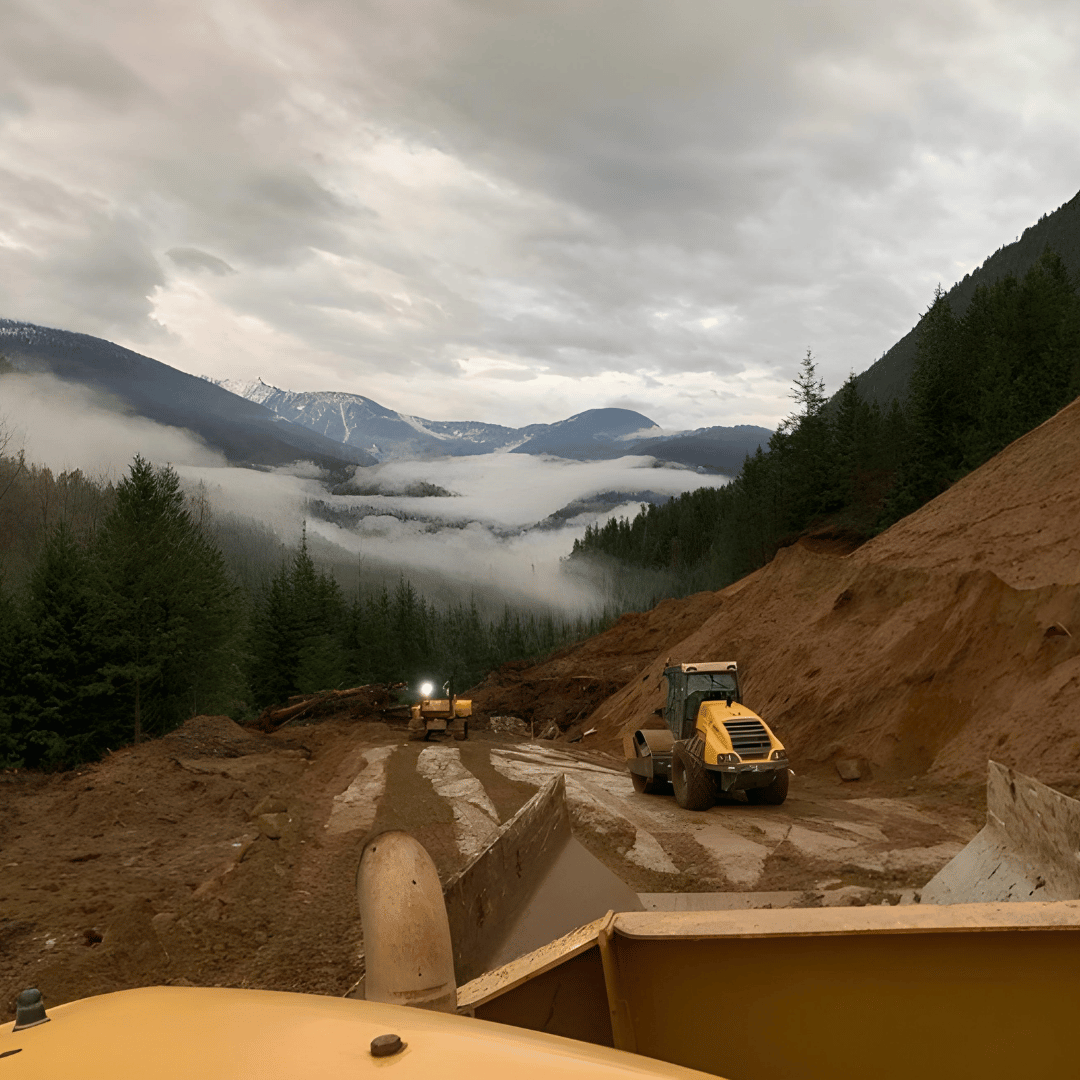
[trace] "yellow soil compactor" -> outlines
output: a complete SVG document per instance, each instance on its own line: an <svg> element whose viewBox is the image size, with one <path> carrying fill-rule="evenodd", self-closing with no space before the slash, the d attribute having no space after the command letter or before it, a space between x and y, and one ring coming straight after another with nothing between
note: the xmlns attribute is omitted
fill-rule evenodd
<svg viewBox="0 0 1080 1080"><path fill-rule="evenodd" d="M787 751L760 716L743 705L736 662L708 662L668 666L662 675L667 682L667 703L661 711L667 729L638 729L623 741L628 767L636 792L668 795L673 789L678 805L689 810L706 810L714 804L717 795L743 791L750 803L779 805L786 800L790 775Z"/></svg>

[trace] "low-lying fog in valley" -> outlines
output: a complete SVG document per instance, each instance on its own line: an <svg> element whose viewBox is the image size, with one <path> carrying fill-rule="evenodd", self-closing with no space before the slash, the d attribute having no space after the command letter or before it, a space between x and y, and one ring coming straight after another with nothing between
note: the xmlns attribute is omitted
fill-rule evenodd
<svg viewBox="0 0 1080 1080"><path fill-rule="evenodd" d="M417 461L399 461L358 469L346 483L308 463L266 471L232 467L191 433L123 414L113 403L85 389L44 376L7 376L2 412L29 460L59 471L81 468L85 473L119 478L135 454L175 467L190 492L203 494L217 519L241 518L256 523L290 547L299 543L305 521L308 541L317 559L331 566L345 589L366 588L403 574L434 600L473 595L485 601L552 607L571 614L588 614L603 608L612 594L602 574L569 568L562 562L587 525L614 515L633 515L643 500L659 501L697 487L727 483L727 478L634 456L591 463L507 453Z"/></svg>
<svg viewBox="0 0 1080 1080"><path fill-rule="evenodd" d="M655 467L651 458L630 457L600 462L580 462L512 454L494 454L473 457L401 462L358 469L351 485L332 485L308 470L306 476L291 472L253 473L249 470L185 466L178 469L188 482L202 482L214 510L227 511L269 522L283 539L295 542L305 517L309 539L316 536L350 555L359 573L393 569L419 581L434 575L458 584L464 591L498 589L508 600L547 604L579 614L604 606L605 596L579 575L564 572L561 562L587 525L612 514L635 514L643 497L662 498L709 483L722 484L726 479L679 468ZM407 494L426 485L449 494ZM609 495L599 510L588 505L599 493ZM351 486L381 494L345 494Z"/></svg>

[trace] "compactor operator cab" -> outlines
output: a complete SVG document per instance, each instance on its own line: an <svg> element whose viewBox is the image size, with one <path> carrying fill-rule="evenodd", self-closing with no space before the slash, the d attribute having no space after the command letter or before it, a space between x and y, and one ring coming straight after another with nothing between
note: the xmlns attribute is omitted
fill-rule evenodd
<svg viewBox="0 0 1080 1080"><path fill-rule="evenodd" d="M667 701L664 712L665 721L675 739L682 740L693 738L699 708L703 702L715 700L741 703L741 699L736 666L732 663L723 670L714 670L715 665L708 665L709 670L698 670L696 666L688 665L667 668L663 673L667 683Z"/></svg>

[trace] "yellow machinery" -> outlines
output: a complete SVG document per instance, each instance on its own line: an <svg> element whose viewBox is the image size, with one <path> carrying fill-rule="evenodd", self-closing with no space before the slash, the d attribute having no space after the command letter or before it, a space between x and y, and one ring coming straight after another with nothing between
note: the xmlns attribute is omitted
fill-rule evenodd
<svg viewBox="0 0 1080 1080"><path fill-rule="evenodd" d="M468 719L472 714L472 700L457 698L449 689L449 683L443 687L448 696L444 698L431 698L432 686L427 682L421 689L421 701L411 707L411 715L408 727L410 740L427 740L432 733L450 733L458 742L468 738Z"/></svg>
<svg viewBox="0 0 1080 1080"><path fill-rule="evenodd" d="M1080 902L1039 903L612 914L458 989L459 1007L478 1017L620 1048L736 1080L1010 1080L1018 1076L1075 1076L1077 1068L1072 1022L1080 992Z"/></svg>
<svg viewBox="0 0 1080 1080"><path fill-rule="evenodd" d="M778 805L784 802L788 794L789 770L787 750L759 716L742 704L737 667L735 662L712 662L667 666L662 676L667 680L667 702L661 711L667 727L662 730L642 728L625 737L624 749L634 786L639 793L668 794L673 788L677 803L685 809L703 811L712 806L717 795L744 791L749 802Z"/></svg>
<svg viewBox="0 0 1080 1080"><path fill-rule="evenodd" d="M255 990L153 987L116 992L49 1008L47 1022L13 1031L10 1023L0 1028L0 1074L7 1080L348 1080L385 1075L400 1080L550 1080L555 1076L593 1080L642 1080L647 1077L701 1080L701 1075L680 1067L554 1036L427 1010L374 1002Z"/></svg>
<svg viewBox="0 0 1080 1080"><path fill-rule="evenodd" d="M528 952L530 909L564 904L547 889L562 860L567 877L580 880L580 866L563 861L568 848L561 777L520 810L491 846L443 888L427 852L405 832L387 832L368 840L356 883L366 951L365 1001L263 991L157 987L125 991L45 1008L35 990L20 994L17 1022L0 1028L0 1080L143 1080L235 1080L334 1080L396 1068L399 1080L578 1077L584 1080L717 1076L735 1080L988 1080L1077 1075L1073 1017L1080 994L1080 901L957 903L845 908L681 912L609 911ZM936 878L959 900L1007 873L1002 895L1077 894L1076 833L1080 803L992 763L987 828ZM577 899L579 919L589 903L619 902L599 877ZM474 976L463 973L473 957L486 954L502 965Z"/></svg>

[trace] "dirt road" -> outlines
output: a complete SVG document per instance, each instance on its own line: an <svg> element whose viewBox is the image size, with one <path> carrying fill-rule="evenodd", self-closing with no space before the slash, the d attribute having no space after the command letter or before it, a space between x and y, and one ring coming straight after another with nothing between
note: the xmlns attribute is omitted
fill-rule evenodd
<svg viewBox="0 0 1080 1080"><path fill-rule="evenodd" d="M197 718L169 737L119 752L96 765L58 776L0 773L0 1000L9 1019L18 990L38 985L53 1003L124 987L159 983L243 986L344 995L360 976L362 947L352 882L363 838L376 828L406 827L426 845L444 877L462 867L549 776L564 772L576 835L654 907L704 902L813 904L894 901L922 884L979 829L981 809L941 788L899 792L879 784L844 784L826 775L794 778L791 797L783 807L753 807L734 801L699 815L680 810L670 798L637 795L617 761L600 753L492 732L475 732L468 742L409 743L404 732L381 723L329 721L262 736L222 718Z"/></svg>

